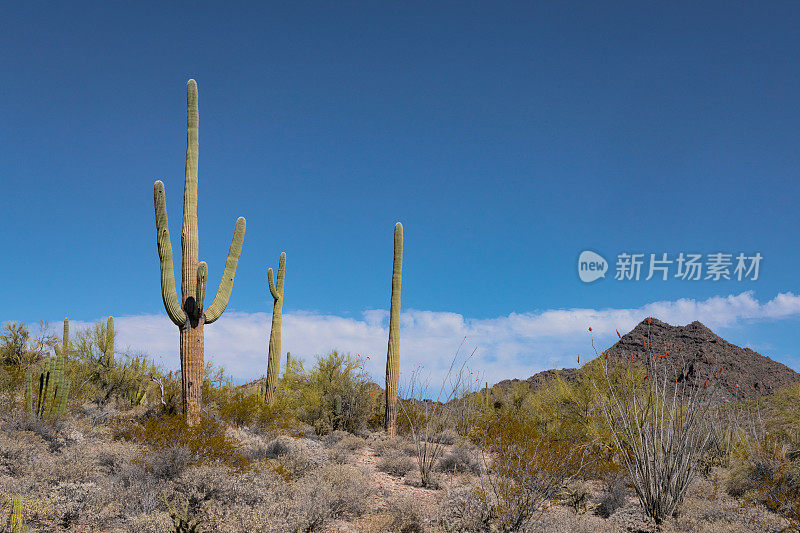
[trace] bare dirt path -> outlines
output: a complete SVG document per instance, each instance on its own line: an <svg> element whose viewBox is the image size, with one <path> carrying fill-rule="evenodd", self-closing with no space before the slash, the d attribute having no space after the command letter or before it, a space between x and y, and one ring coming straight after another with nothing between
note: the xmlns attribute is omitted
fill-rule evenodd
<svg viewBox="0 0 800 533"><path fill-rule="evenodd" d="M417 505L424 509L434 509L437 505L442 496L443 491L413 486L405 483L404 478L395 476L378 470L377 466L380 459L374 452L371 447L367 446L355 452L354 460L355 464L362 467L370 474L376 487L375 502L379 509L387 509L387 501L395 497L412 497Z"/></svg>

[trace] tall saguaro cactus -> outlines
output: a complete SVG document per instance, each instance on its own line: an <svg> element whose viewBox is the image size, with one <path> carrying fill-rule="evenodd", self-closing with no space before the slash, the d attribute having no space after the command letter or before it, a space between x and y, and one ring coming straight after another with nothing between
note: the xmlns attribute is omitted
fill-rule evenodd
<svg viewBox="0 0 800 533"><path fill-rule="evenodd" d="M388 434L393 437L396 433L397 401L399 378L399 341L401 294L402 265L403 245L403 225L399 222L395 224L394 237L394 252L392 282L389 331L386 370L385 402L386 406L385 419L385 427Z"/></svg>
<svg viewBox="0 0 800 533"><path fill-rule="evenodd" d="M194 425L199 421L202 401L204 342L204 325L212 323L221 316L228 304L241 251L245 230L245 218L238 217L220 285L210 306L204 310L207 274L207 263L198 261L197 190L198 182L198 103L196 80L190 79L187 84L187 140L182 234L181 238L182 262L181 299L177 298L172 254L165 200L164 184L157 180L154 185L154 197L158 252L160 261L162 297L168 317L179 327L183 406L187 424Z"/></svg>
<svg viewBox="0 0 800 533"><path fill-rule="evenodd" d="M272 320L268 351L268 360L265 393L265 400L267 404L271 404L273 400L278 381L280 357L281 357L281 336L282 310L284 286L286 255L284 251L280 256L277 277L277 281L273 280L273 273L272 268L267 269L269 289L274 301ZM288 357L287 359L287 370L288 368Z"/></svg>

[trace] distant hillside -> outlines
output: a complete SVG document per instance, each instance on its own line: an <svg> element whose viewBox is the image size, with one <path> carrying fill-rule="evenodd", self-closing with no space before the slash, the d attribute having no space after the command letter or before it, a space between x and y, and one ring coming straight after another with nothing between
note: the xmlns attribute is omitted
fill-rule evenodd
<svg viewBox="0 0 800 533"><path fill-rule="evenodd" d="M724 370L717 386L723 390L734 390L737 384L742 396L768 395L786 386L800 382L800 374L783 364L775 361L748 348L742 348L726 341L697 320L685 326L673 326L654 318L651 321L649 333L653 348L660 353L666 348L671 357L679 358L693 365L693 371L704 375L711 374L722 365ZM650 353L642 344L642 339L648 337L648 322L646 318L607 350L610 359L618 361L629 361L633 354L634 361L640 361ZM555 376L556 370L548 370L533 375L525 380L533 390ZM499 392L509 390L519 379L501 381L495 385ZM558 371L567 382L577 375L578 369L565 369Z"/></svg>

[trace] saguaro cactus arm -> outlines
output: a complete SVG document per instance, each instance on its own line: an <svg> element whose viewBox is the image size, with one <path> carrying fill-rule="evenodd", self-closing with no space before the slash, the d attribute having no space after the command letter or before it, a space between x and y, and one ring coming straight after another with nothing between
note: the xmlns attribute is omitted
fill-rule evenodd
<svg viewBox="0 0 800 533"><path fill-rule="evenodd" d="M207 263L203 261L198 264L197 274L196 297L196 306L199 313L203 311L204 301L206 291L207 277Z"/></svg>
<svg viewBox="0 0 800 533"><path fill-rule="evenodd" d="M187 316L182 308L176 292L172 248L170 238L165 200L164 184L159 180L154 183L154 199L157 235L157 241L160 264L162 297L167 314L174 324L180 327L186 323Z"/></svg>
<svg viewBox="0 0 800 533"><path fill-rule="evenodd" d="M272 268L268 268L268 280L270 292L274 300L282 298L283 294L285 274L285 269L286 255L284 251L280 257L277 278L277 288L273 278L273 273Z"/></svg>
<svg viewBox="0 0 800 533"><path fill-rule="evenodd" d="M217 320L221 316L228 304L232 289L245 234L246 222L244 217L239 217L237 220L234 233L230 247L221 281L219 287L211 304L208 308L205 314L205 323L211 323Z"/></svg>

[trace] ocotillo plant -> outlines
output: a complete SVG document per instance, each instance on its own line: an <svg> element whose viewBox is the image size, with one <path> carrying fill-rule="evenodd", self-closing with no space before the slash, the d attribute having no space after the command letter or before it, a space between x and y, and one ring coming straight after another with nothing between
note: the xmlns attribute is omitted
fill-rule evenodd
<svg viewBox="0 0 800 533"><path fill-rule="evenodd" d="M32 415L40 419L60 417L65 412L68 393L70 386L70 381L64 378L65 359L62 355L46 361L44 370L40 373L38 382L39 386L35 401L32 375L29 371L26 377L26 404Z"/></svg>
<svg viewBox="0 0 800 533"><path fill-rule="evenodd" d="M62 346L59 348L57 344L55 347L56 356L63 355L66 359L68 356L70 344L69 339L69 320L65 316L63 327Z"/></svg>
<svg viewBox="0 0 800 533"><path fill-rule="evenodd" d="M195 425L199 420L202 403L204 340L204 325L212 323L220 317L227 306L233 285L245 231L245 218L238 217L220 285L210 306L204 310L207 274L207 263L198 261L197 190L198 182L198 104L196 80L190 79L187 85L187 139L182 236L182 268L181 301L176 294L172 254L165 200L164 184L157 180L154 185L154 197L158 252L160 261L162 297L168 317L179 327L183 409L188 425Z"/></svg>
<svg viewBox="0 0 800 533"><path fill-rule="evenodd" d="M277 280L273 280L273 272L271 268L268 269L268 279L269 289L274 301L272 320L268 351L268 360L265 393L265 402L270 405L274 398L275 390L277 386L279 371L279 363L281 351L281 329L285 271L286 253L281 253L278 269Z"/></svg>
<svg viewBox="0 0 800 533"><path fill-rule="evenodd" d="M396 432L397 404L397 399L399 380L399 341L402 269L403 239L403 225L399 222L395 224L394 237L394 252L392 282L388 347L387 352L385 394L386 398L385 429L390 436L394 436Z"/></svg>

